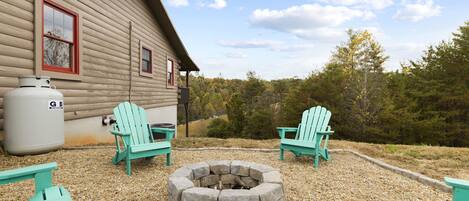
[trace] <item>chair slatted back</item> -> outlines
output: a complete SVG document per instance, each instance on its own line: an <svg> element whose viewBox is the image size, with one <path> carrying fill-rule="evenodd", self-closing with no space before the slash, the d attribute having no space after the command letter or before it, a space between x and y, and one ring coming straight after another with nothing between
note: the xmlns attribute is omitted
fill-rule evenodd
<svg viewBox="0 0 469 201"><path fill-rule="evenodd" d="M326 131L329 121L331 117L331 112L329 111L325 108L320 106L316 106L304 111L302 115L302 118L298 133L296 137L297 140L309 141L313 141L313 143L316 139L316 133L319 131Z"/></svg>
<svg viewBox="0 0 469 201"><path fill-rule="evenodd" d="M131 145L146 144L153 142L150 136L151 131L148 125L148 122L145 110L141 107L137 106L136 104L127 102L123 102L113 109L113 112L116 119L118 129L122 132L131 134L131 142L130 140Z"/></svg>

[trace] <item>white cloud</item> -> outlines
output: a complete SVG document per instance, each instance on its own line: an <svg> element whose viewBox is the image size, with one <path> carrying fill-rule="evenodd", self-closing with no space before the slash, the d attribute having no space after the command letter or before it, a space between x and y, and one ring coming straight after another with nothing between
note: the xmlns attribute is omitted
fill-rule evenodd
<svg viewBox="0 0 469 201"><path fill-rule="evenodd" d="M216 9L221 9L226 7L227 5L227 4L226 0L214 0L214 2L210 4L208 4L208 8L209 7Z"/></svg>
<svg viewBox="0 0 469 201"><path fill-rule="evenodd" d="M225 47L240 48L268 48L273 46L274 45L280 43L276 41L264 40L247 40L233 41L229 41L221 40L223 41L219 41L218 44Z"/></svg>
<svg viewBox="0 0 469 201"><path fill-rule="evenodd" d="M413 22L417 22L426 18L427 18L440 15L442 7L438 5L434 4L432 0L419 0L414 3L405 3L402 9L398 10L394 16L395 19L404 20L409 20Z"/></svg>
<svg viewBox="0 0 469 201"><path fill-rule="evenodd" d="M295 52L307 50L314 48L316 46L313 44L280 44L270 47L271 52L272 51L283 52Z"/></svg>
<svg viewBox="0 0 469 201"><path fill-rule="evenodd" d="M367 26L369 27L361 27L357 29L360 30L366 30L372 34L375 38L380 39L384 39L386 35L384 33L380 28L371 26Z"/></svg>
<svg viewBox="0 0 469 201"><path fill-rule="evenodd" d="M239 59L247 58L247 55L243 53L239 52L229 52L224 55L228 58Z"/></svg>
<svg viewBox="0 0 469 201"><path fill-rule="evenodd" d="M242 40L238 41L219 41L218 43L220 46L241 49L247 49L260 48L267 49L271 51L280 52L293 52L307 50L312 48L315 46L312 44L304 43L298 44L294 44L277 41L263 40Z"/></svg>
<svg viewBox="0 0 469 201"><path fill-rule="evenodd" d="M324 6L317 4L305 4L298 6L294 6L281 10L258 9L253 12L250 19L252 25L282 32L291 33L301 38L311 39L318 37L334 37L341 36L343 31L338 26L355 18L364 19L369 19L376 16L370 11L365 11L339 6Z"/></svg>
<svg viewBox="0 0 469 201"><path fill-rule="evenodd" d="M383 43L383 46L385 50L385 53L390 56L389 60L385 63L386 70L391 71L400 70L401 68L401 63L408 63L410 59L411 60L414 60L420 58L420 57L425 49L426 49L427 45L423 43L409 42L386 42L388 43Z"/></svg>
<svg viewBox="0 0 469 201"><path fill-rule="evenodd" d="M189 4L188 0L168 0L169 5L175 7L188 6Z"/></svg>
<svg viewBox="0 0 469 201"><path fill-rule="evenodd" d="M376 9L380 10L392 5L394 3L393 0L321 0L324 2L334 4L336 5L353 6L361 8L367 8Z"/></svg>

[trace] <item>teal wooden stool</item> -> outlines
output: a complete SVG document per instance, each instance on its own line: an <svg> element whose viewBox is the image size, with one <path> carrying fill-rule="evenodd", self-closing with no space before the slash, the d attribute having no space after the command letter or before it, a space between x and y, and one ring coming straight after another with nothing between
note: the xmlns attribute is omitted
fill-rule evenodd
<svg viewBox="0 0 469 201"><path fill-rule="evenodd" d="M60 186L52 186L52 171L57 168L57 163L53 162L51 163L37 165L21 168L3 171L0 172L0 185L8 184L17 182L29 179L34 179L35 183L35 195L29 200L34 201L72 201L70 194L64 187Z"/></svg>
<svg viewBox="0 0 469 201"><path fill-rule="evenodd" d="M452 186L453 196L453 201L468 201L469 199L469 181L464 180L445 177L444 179L447 185Z"/></svg>

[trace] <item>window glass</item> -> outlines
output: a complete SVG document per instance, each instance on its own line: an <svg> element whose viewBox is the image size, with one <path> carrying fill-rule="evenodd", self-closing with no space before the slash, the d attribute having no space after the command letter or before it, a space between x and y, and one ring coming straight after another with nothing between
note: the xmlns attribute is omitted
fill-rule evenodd
<svg viewBox="0 0 469 201"><path fill-rule="evenodd" d="M70 68L71 60L72 45L68 43L53 39L46 37L44 37L44 64L60 67L66 68Z"/></svg>
<svg viewBox="0 0 469 201"><path fill-rule="evenodd" d="M150 70L149 62L144 60L141 62L143 62L142 65L142 71L147 72L151 71Z"/></svg>
<svg viewBox="0 0 469 201"><path fill-rule="evenodd" d="M63 9L45 1L43 8L44 29L43 36L43 68L53 71L77 73L78 71L78 66L75 60L78 52L77 48L77 44L75 44L75 31L76 15L72 12Z"/></svg>
<svg viewBox="0 0 469 201"><path fill-rule="evenodd" d="M53 9L50 7L46 5L44 5L44 33L48 34L52 34L53 28Z"/></svg>
<svg viewBox="0 0 469 201"><path fill-rule="evenodd" d="M143 58L144 60L149 61L150 59L150 51L144 48L143 51Z"/></svg>
<svg viewBox="0 0 469 201"><path fill-rule="evenodd" d="M169 59L167 61L167 82L172 85L173 83L173 61Z"/></svg>
<svg viewBox="0 0 469 201"><path fill-rule="evenodd" d="M145 48L142 48L142 62L141 67L143 72L150 73L152 73L151 53L151 51Z"/></svg>
<svg viewBox="0 0 469 201"><path fill-rule="evenodd" d="M68 15L64 15L64 39L68 41L73 41L73 17Z"/></svg>
<svg viewBox="0 0 469 201"><path fill-rule="evenodd" d="M54 9L53 15L54 23L53 32L54 36L61 38L63 38L64 34L63 25L63 18L64 14L61 11Z"/></svg>

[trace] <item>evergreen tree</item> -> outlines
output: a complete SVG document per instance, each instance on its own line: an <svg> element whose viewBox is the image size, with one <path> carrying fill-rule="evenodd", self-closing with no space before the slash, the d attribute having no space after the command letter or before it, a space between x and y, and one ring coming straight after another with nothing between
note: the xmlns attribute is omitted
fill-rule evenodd
<svg viewBox="0 0 469 201"><path fill-rule="evenodd" d="M231 98L226 106L227 114L230 126L231 127L229 127L233 134L234 133L238 133L238 134L243 132L246 121L245 113L246 109L245 104L242 99L240 93L236 93L231 96Z"/></svg>

